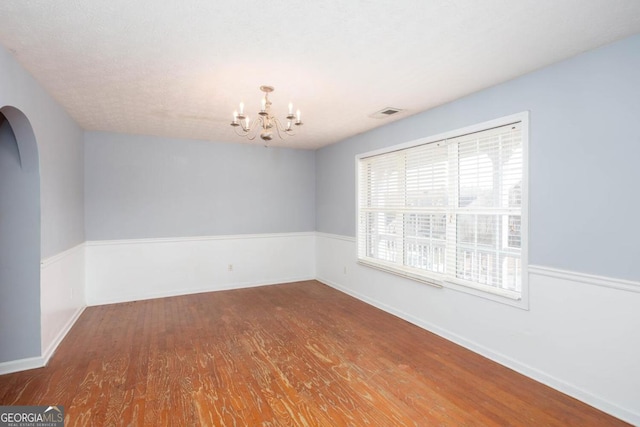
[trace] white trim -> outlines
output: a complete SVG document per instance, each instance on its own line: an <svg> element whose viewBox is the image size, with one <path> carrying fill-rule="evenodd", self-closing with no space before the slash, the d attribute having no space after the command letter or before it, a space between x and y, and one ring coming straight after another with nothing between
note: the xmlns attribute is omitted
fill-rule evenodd
<svg viewBox="0 0 640 427"><path fill-rule="evenodd" d="M469 294L501 303L525 310L529 310L529 307L522 302L522 296L515 293L511 293L507 290L503 290L499 288L486 287L486 288L481 285L470 282L463 284L450 279L443 281L445 287L460 292Z"/></svg>
<svg viewBox="0 0 640 427"><path fill-rule="evenodd" d="M529 249L529 140L530 127L529 120L529 110L518 113L475 124L465 127L387 147L355 155L355 197L356 215L355 219L356 231L355 244L356 259L359 264L410 279L429 284L435 287L444 287L525 310L529 310L529 276L528 271ZM404 150L422 145L448 140L457 139L466 135L506 126L517 122L521 123L522 131L522 179L521 236L522 246L520 250L520 263L522 267L521 280L521 289L517 297L509 292L473 284L447 276L429 272L422 274L405 271L402 265L388 265L383 261L372 258L361 258L358 243L360 236L360 190L362 184L360 178L361 161L368 158ZM450 252L454 245L447 242L447 247Z"/></svg>
<svg viewBox="0 0 640 427"><path fill-rule="evenodd" d="M365 266L395 275L417 281L439 289L443 288L442 280L431 279L417 274L413 274L409 272L399 268L395 268L394 266L388 266L384 263L372 262L362 259L358 259L357 263Z"/></svg>
<svg viewBox="0 0 640 427"><path fill-rule="evenodd" d="M449 139L505 125L510 123L521 122L528 124L529 118L529 111L522 112L475 124L465 127L430 136L425 137L399 144L355 155L356 161L361 159L391 152L405 149L442 140Z"/></svg>
<svg viewBox="0 0 640 427"><path fill-rule="evenodd" d="M198 236L178 237L156 238L126 239L108 240L102 240L86 241L84 245L89 246L126 245L135 244L162 243L178 243L198 241L234 240L242 239L273 238L290 238L315 236L315 231L309 232L276 233L254 234L226 235Z"/></svg>
<svg viewBox="0 0 640 427"><path fill-rule="evenodd" d="M121 295L117 298L110 298L97 300L88 302L89 306L99 306L103 305L147 300L161 298L172 297L212 292L241 289L255 287L276 285L280 284L314 280L316 277L306 276L301 277L291 277L265 282L255 281L225 284L220 286L212 286L161 292L138 294L125 294Z"/></svg>
<svg viewBox="0 0 640 427"><path fill-rule="evenodd" d="M78 319L85 310L86 306L83 306L78 308L64 326L59 332L49 346L43 353L42 358L44 362L44 366L46 366L60 344L66 336L73 326Z"/></svg>
<svg viewBox="0 0 640 427"><path fill-rule="evenodd" d="M529 175L530 153L529 147L531 127L530 120L530 112L526 111L516 115L519 116L523 126L521 135L522 141L523 158L522 167L522 180L521 187L522 191L521 204L521 243L520 263L522 268L521 277L520 308L528 310L530 305L530 285L528 267L529 269L529 246L530 242L529 225L530 216L529 203L530 196Z"/></svg>
<svg viewBox="0 0 640 427"><path fill-rule="evenodd" d="M529 135L530 131L529 110L518 113L475 124L465 127L387 147L355 155L355 201L356 211L355 220L356 232L355 243L356 258L359 264L391 273L403 277L425 283L437 287L443 287L525 310L529 310L529 286L528 263L529 228L529 176ZM359 240L361 212L360 197L362 183L360 178L361 160L376 156L406 150L414 147L447 140L452 140L472 134L506 126L520 122L522 130L521 137L523 158L522 167L522 205L520 210L521 216L521 237L520 262L522 270L521 275L521 290L517 294L490 287L486 287L462 280L458 280L450 275L443 275L426 271L413 273L405 270L403 265L391 265L383 261L372 258L361 258L358 244ZM447 239L447 251L452 251L457 247L448 234ZM455 230L455 225L446 228Z"/></svg>
<svg viewBox="0 0 640 427"><path fill-rule="evenodd" d="M529 265L529 275L535 274L539 275L576 282L619 290L640 293L640 281L633 281L583 273L547 267L535 265Z"/></svg>
<svg viewBox="0 0 640 427"><path fill-rule="evenodd" d="M52 264L56 263L69 256L74 254L76 252L84 249L86 242L84 242L77 245L57 254L41 260L40 264L42 268L46 268Z"/></svg>
<svg viewBox="0 0 640 427"><path fill-rule="evenodd" d="M31 357L33 358L28 358L16 360L5 362L0 363L0 375L3 375L18 372L44 367L46 363L43 357Z"/></svg>
<svg viewBox="0 0 640 427"><path fill-rule="evenodd" d="M333 288L413 324L470 350L513 370L595 407L605 412L634 424L640 424L640 415L620 407L613 403L600 398L584 390L526 364L521 363L516 360L440 327L432 323L424 321L384 303L366 296L329 280L318 277L316 280Z"/></svg>
<svg viewBox="0 0 640 427"><path fill-rule="evenodd" d="M316 232L316 236L318 237L329 238L337 240L341 240L351 242L356 242L356 238L354 237L335 234L320 232Z"/></svg>

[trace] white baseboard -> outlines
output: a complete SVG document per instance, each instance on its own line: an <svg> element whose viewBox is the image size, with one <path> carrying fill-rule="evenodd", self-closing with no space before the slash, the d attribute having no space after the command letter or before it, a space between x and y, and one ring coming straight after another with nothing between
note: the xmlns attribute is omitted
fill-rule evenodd
<svg viewBox="0 0 640 427"><path fill-rule="evenodd" d="M46 363L45 362L43 357L34 357L30 358L22 359L12 361L4 362L0 363L0 375L2 375L34 369L44 367Z"/></svg>
<svg viewBox="0 0 640 427"><path fill-rule="evenodd" d="M159 292L148 292L137 294L126 294L120 295L111 299L104 299L92 302L89 306L96 306L136 301L140 301L153 299L203 293L247 288L263 286L268 286L286 283L313 280L316 278L308 275L303 277L292 277L269 281L243 282L218 285L214 285L192 288L183 288L179 290Z"/></svg>
<svg viewBox="0 0 640 427"><path fill-rule="evenodd" d="M57 336L50 344L48 348L44 351L42 356L0 363L0 375L23 371L38 368L45 367L59 345L85 309L85 307L80 307L69 320L62 330L60 330Z"/></svg>
<svg viewBox="0 0 640 427"><path fill-rule="evenodd" d="M82 306L77 308L75 312L69 319L62 329L58 333L54 339L45 350L42 355L41 359L43 359L44 365L46 365L55 352L58 347L63 340L71 329L75 323L84 311L86 307Z"/></svg>

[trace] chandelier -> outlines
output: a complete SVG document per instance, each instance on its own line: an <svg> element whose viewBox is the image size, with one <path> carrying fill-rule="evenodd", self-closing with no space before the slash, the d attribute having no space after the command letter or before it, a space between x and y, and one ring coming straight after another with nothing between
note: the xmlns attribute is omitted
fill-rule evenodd
<svg viewBox="0 0 640 427"><path fill-rule="evenodd" d="M272 140L276 133L280 139L283 139L283 135L291 136L295 135L292 125L298 126L302 125L300 109L294 115L291 101L288 106L288 114L285 116L286 120L286 126L281 123L271 112L271 107L272 103L269 99L269 94L274 91L274 87L264 85L259 88L265 94L261 101L261 108L255 121L252 123L250 118L244 111L244 103L240 102L239 110L233 112L233 120L231 124L237 135L248 138L250 140L254 140L258 134L265 144Z"/></svg>

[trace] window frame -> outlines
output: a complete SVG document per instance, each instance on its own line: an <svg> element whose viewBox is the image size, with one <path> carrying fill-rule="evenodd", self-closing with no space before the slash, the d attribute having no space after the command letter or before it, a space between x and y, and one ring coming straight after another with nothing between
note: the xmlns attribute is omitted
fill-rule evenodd
<svg viewBox="0 0 640 427"><path fill-rule="evenodd" d="M356 212L356 259L358 264L380 270L439 288L451 289L524 309L528 309L529 302L528 257L529 234L529 111L506 116L438 134L359 154L355 156ZM500 289L467 282L449 280L450 276L432 272L419 273L396 264L386 263L382 260L364 259L360 257L361 234L360 227L360 218L361 212L360 199L362 188L365 183L361 181L361 168L363 159L450 139L494 128L509 125L517 122L521 122L522 164L521 205L521 251L520 255L521 273L521 290L518 296Z"/></svg>

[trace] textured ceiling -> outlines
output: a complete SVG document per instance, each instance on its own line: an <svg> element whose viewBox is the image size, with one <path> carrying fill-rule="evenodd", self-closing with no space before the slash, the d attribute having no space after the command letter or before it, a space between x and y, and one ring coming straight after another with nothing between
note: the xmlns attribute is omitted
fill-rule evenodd
<svg viewBox="0 0 640 427"><path fill-rule="evenodd" d="M337 1L165 0L1 0L0 5L0 41L84 129L245 143L229 127L232 112L242 99L255 118L260 101L259 85L268 84L277 88L271 96L274 112L284 114L289 101L302 110L304 125L297 136L271 145L314 149L444 103L640 31L640 0L401 0ZM406 111L382 120L368 116L388 106Z"/></svg>

